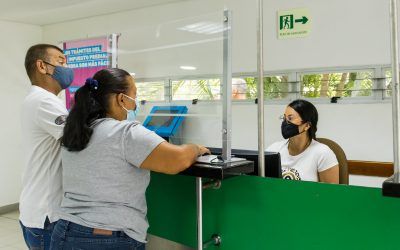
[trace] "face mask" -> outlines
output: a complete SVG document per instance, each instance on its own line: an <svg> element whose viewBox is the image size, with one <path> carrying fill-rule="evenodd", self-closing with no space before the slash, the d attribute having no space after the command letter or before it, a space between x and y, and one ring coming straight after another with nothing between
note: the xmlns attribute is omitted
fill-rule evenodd
<svg viewBox="0 0 400 250"><path fill-rule="evenodd" d="M135 110L129 110L127 109L123 106L121 107L127 111L127 116L126 120L129 121L135 121L137 116L137 114L139 110L139 106L137 101L136 100L136 99L130 97L124 94L124 96L131 100L135 102L136 106Z"/></svg>
<svg viewBox="0 0 400 250"><path fill-rule="evenodd" d="M54 71L52 75L51 75L53 79L54 79L58 82L62 89L64 89L68 88L71 84L73 80L74 76L74 73L72 69L65 67L60 66L56 66L47 62L44 62L54 67Z"/></svg>
<svg viewBox="0 0 400 250"><path fill-rule="evenodd" d="M282 122L281 127L281 132L284 139L287 139L295 136L299 134L300 134L299 129L299 125L296 125L287 121L285 118Z"/></svg>

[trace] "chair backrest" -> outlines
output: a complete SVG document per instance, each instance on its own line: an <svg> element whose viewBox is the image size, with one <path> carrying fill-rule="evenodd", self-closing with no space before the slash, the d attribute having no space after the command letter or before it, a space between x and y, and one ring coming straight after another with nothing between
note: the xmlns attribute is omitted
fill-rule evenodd
<svg viewBox="0 0 400 250"><path fill-rule="evenodd" d="M335 154L339 164L339 183L342 184L348 184L349 182L348 166L347 159L345 153L341 147L335 142L329 139L325 138L317 138L316 140L319 142L324 144L328 146L334 153Z"/></svg>

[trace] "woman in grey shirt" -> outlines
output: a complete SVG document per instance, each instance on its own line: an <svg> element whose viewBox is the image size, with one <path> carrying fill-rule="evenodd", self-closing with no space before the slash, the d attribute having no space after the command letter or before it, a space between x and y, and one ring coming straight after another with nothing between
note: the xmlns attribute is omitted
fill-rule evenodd
<svg viewBox="0 0 400 250"><path fill-rule="evenodd" d="M178 146L170 144L154 133L146 129L134 120L136 113L136 88L133 77L126 71L114 68L101 70L86 81L85 85L76 92L74 105L67 119L62 140L63 187L64 193L60 214L60 219L55 228L52 236L51 249L144 249L148 224L146 217L147 208L145 196L145 192L150 180L150 171L154 171L169 174L175 174L187 168L195 162L198 156L209 152L207 148L198 145L190 144Z"/></svg>

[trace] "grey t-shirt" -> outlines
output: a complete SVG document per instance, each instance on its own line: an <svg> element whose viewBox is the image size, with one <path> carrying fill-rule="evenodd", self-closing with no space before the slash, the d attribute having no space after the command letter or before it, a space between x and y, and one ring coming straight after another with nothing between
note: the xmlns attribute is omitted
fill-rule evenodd
<svg viewBox="0 0 400 250"><path fill-rule="evenodd" d="M141 242L146 242L146 235L148 224L146 216L147 208L145 192L150 180L150 171L140 168L141 164L154 149L164 140L153 132L134 122L122 121L107 118L96 120L93 124L93 133L89 143L84 150L77 152L70 152L62 147L63 183L64 194L60 214L61 219L67 220L87 227L98 228L116 231L123 231L132 238Z"/></svg>

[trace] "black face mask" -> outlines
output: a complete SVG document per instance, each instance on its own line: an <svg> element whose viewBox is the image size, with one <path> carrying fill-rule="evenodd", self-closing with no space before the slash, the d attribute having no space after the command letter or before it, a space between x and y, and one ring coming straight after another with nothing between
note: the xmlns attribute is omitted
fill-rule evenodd
<svg viewBox="0 0 400 250"><path fill-rule="evenodd" d="M299 129L299 125L296 125L287 121L285 118L282 122L281 127L281 132L284 139L287 139L295 136L299 134L300 134Z"/></svg>

